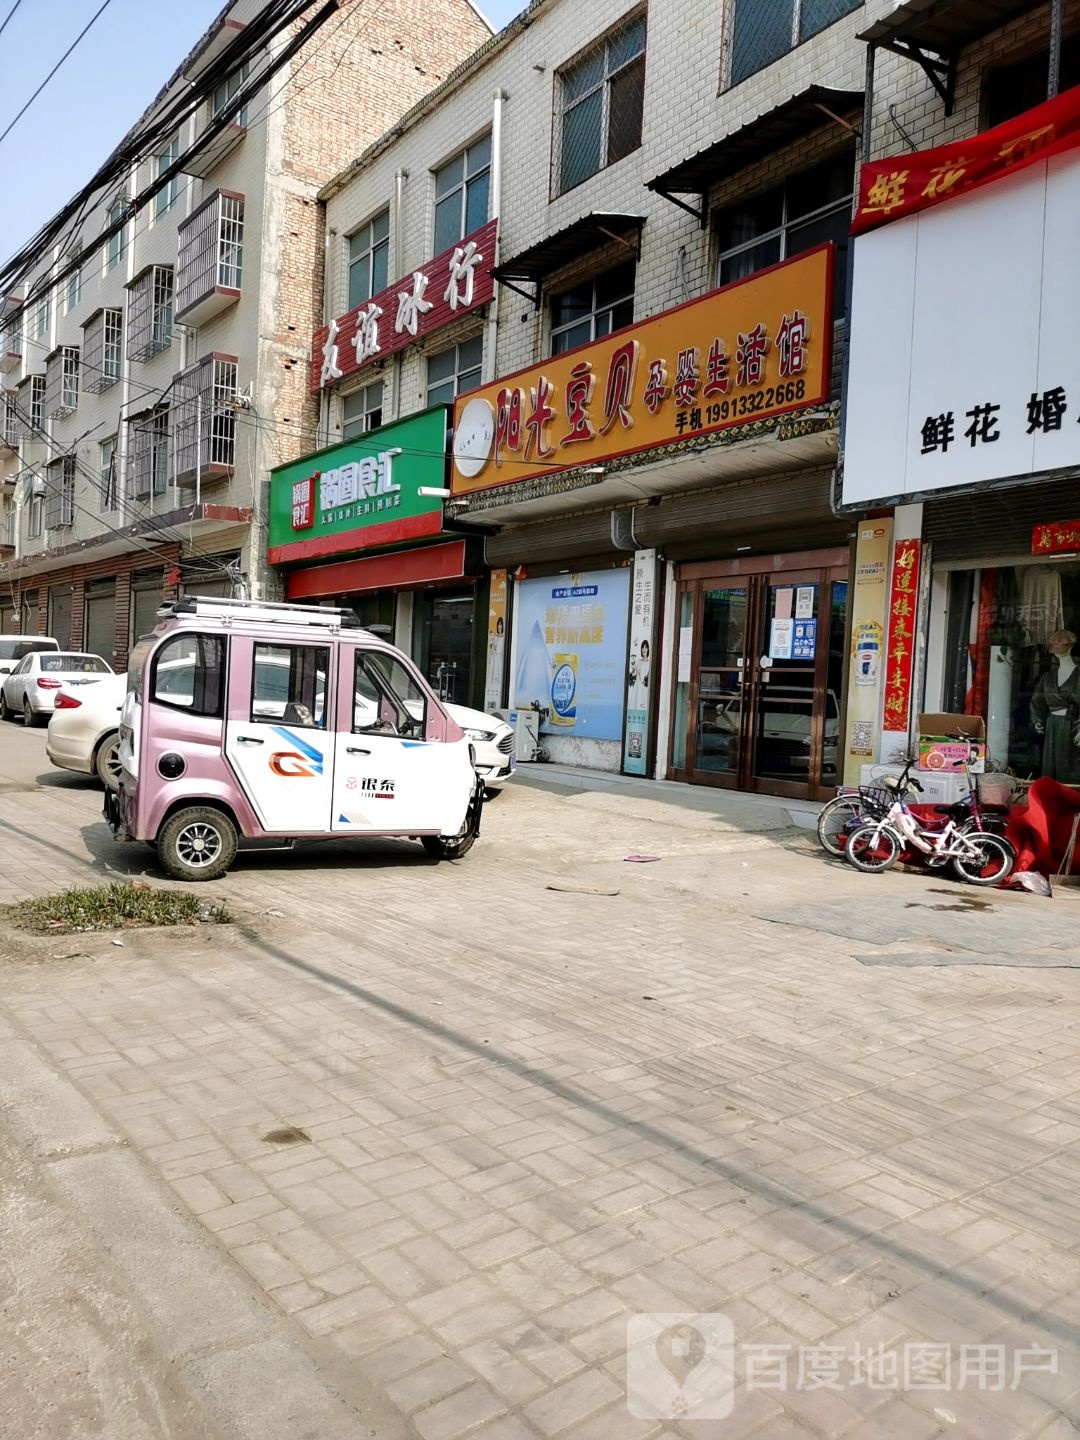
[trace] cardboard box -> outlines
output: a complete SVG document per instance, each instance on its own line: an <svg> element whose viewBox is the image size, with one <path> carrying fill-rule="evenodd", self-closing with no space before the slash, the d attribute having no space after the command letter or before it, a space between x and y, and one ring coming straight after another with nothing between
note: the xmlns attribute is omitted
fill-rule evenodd
<svg viewBox="0 0 1080 1440"><path fill-rule="evenodd" d="M985 771L986 751L986 727L983 717L958 714L930 713L918 715L918 766L920 770L962 774L962 762L969 757L969 770L976 775ZM967 739L958 741L951 737L958 733Z"/></svg>

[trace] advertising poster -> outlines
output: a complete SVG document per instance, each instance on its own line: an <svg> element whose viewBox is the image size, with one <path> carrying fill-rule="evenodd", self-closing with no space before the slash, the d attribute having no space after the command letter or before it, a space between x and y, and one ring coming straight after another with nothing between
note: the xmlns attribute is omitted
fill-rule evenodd
<svg viewBox="0 0 1080 1440"><path fill-rule="evenodd" d="M887 605L888 569L893 527L891 517L861 522L857 533L854 584L851 591L851 649L849 659L851 683L848 690L847 715L848 728L844 774L844 784L857 784L862 763L874 757L881 702L882 678L882 648Z"/></svg>
<svg viewBox="0 0 1080 1440"><path fill-rule="evenodd" d="M508 577L505 568L491 571L490 582L487 633L487 653L484 709L489 712L501 707L504 682L506 643Z"/></svg>
<svg viewBox="0 0 1080 1440"><path fill-rule="evenodd" d="M645 775L647 769L649 725L651 698L655 688L653 680L653 657L655 645L657 551L652 548L635 553L632 583L626 724L624 743L623 769L628 774Z"/></svg>
<svg viewBox="0 0 1080 1440"><path fill-rule="evenodd" d="M550 712L542 727L544 733L592 739L621 740L623 732L630 571L626 568L528 579L517 583L515 598L517 649L511 701L512 706L542 705Z"/></svg>

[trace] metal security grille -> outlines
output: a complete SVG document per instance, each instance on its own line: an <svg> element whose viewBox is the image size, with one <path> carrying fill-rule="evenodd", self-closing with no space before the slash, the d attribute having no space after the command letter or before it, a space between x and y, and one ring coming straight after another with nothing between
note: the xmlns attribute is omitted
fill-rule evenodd
<svg viewBox="0 0 1080 1440"><path fill-rule="evenodd" d="M171 346L173 335L173 313L174 277L172 268L154 265L148 268L134 280L129 288L128 319L128 351L130 359L141 363Z"/></svg>
<svg viewBox="0 0 1080 1440"><path fill-rule="evenodd" d="M46 366L44 400L44 415L48 418L60 419L69 415L77 408L79 381L79 347L61 347L47 357Z"/></svg>
<svg viewBox="0 0 1080 1440"><path fill-rule="evenodd" d="M45 526L48 530L70 527L74 521L74 504L76 461L75 456L66 456L52 462L47 467L47 486L45 500Z"/></svg>
<svg viewBox="0 0 1080 1440"><path fill-rule="evenodd" d="M237 389L237 365L235 357L213 355L205 358L197 365L179 375L174 383L174 432L177 478L181 482L196 482L232 471L235 461L235 412L227 403L235 398Z"/></svg>
<svg viewBox="0 0 1080 1440"><path fill-rule="evenodd" d="M217 289L240 290L242 277L244 201L241 196L217 192L179 229L176 311L181 314L213 294Z"/></svg>
<svg viewBox="0 0 1080 1440"><path fill-rule="evenodd" d="M734 0L729 36L730 58L729 83L734 86L781 57L796 46L860 5L863 0Z"/></svg>
<svg viewBox="0 0 1080 1440"><path fill-rule="evenodd" d="M4 397L4 405L2 419L2 433L0 441L10 449L15 449L21 437L21 424L18 413L17 404L17 398L14 392L5 392Z"/></svg>
<svg viewBox="0 0 1080 1440"><path fill-rule="evenodd" d="M584 55L562 70L558 77L558 171L555 188L557 193L568 191L602 169L625 157L641 145L645 71L646 18L642 11L629 15Z"/></svg>
<svg viewBox="0 0 1080 1440"><path fill-rule="evenodd" d="M169 479L169 413L167 405L134 417L128 423L127 472L127 486L130 497L136 500L145 500L165 492Z"/></svg>
<svg viewBox="0 0 1080 1440"><path fill-rule="evenodd" d="M83 389L88 393L100 393L114 385L120 379L122 362L122 311L110 308L98 311L84 324L82 353Z"/></svg>
<svg viewBox="0 0 1080 1440"><path fill-rule="evenodd" d="M16 401L20 427L20 438L24 440L32 440L39 437L36 432L40 429L43 419L43 412L45 377L40 375L31 377L20 384L16 392Z"/></svg>

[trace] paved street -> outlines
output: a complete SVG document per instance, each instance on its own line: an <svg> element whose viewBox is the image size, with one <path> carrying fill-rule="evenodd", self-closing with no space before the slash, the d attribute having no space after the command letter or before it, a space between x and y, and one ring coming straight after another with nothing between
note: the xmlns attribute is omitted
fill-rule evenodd
<svg viewBox="0 0 1080 1440"><path fill-rule="evenodd" d="M2 1433L95 1436L541 1440L843 1436L908 1440L1076 1436L1080 1411L1080 894L988 894L915 873L866 878L826 860L781 808L730 797L709 810L630 793L559 793L518 784L487 808L483 838L462 863L434 866L415 845L393 842L250 856L206 891L229 902L232 927L32 939L0 931L0 1135L5 1209L26 1268L8 1258L4 1324L25 1342L0 1407ZM100 792L87 780L49 770L42 732L0 731L1 901L142 873L164 885L146 848L115 845L99 820ZM736 1360L730 1414L694 1421L633 1416L627 1408L627 1324L634 1316L719 1313L732 1322ZM661 1407L672 1386L693 1395L694 1358L670 1344L650 1351L636 1392ZM55 1351L57 1328L78 1348L81 1326L99 1336L85 1364Z"/></svg>

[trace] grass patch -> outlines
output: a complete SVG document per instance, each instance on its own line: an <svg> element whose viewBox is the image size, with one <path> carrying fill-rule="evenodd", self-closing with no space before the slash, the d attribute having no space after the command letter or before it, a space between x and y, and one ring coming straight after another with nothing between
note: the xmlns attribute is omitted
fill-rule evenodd
<svg viewBox="0 0 1080 1440"><path fill-rule="evenodd" d="M223 904L203 899L190 893L113 882L104 886L71 888L59 894L28 900L6 908L9 921L22 928L41 934L69 934L127 928L229 923L232 917Z"/></svg>

